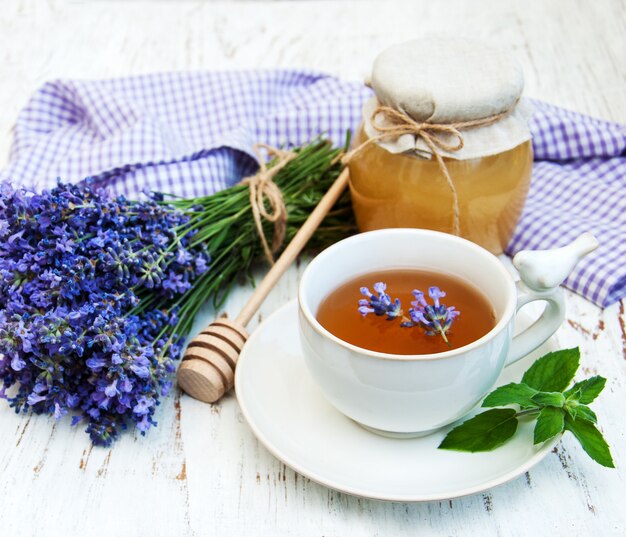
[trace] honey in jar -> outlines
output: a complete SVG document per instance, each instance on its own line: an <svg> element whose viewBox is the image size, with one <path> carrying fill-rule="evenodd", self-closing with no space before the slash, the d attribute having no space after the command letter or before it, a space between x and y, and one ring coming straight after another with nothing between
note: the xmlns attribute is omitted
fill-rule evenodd
<svg viewBox="0 0 626 537"><path fill-rule="evenodd" d="M352 203L360 231L391 227L415 227L454 233L477 243L496 254L502 253L509 241L521 214L530 184L532 165L532 147L527 122L530 107L521 99L523 80L520 67L509 55L480 43L464 40L431 40L402 43L380 54L374 65L371 84L376 94L364 107L364 120L354 139L354 147L362 147L349 160ZM437 148L453 185L448 182L431 148L420 135L402 134L396 138L379 136L386 117L379 124L376 112L381 106L390 107L408 116L416 124L461 125L477 121L477 126L459 130L463 147L452 151L444 149L456 142L456 134L434 132L444 140L443 148Z"/></svg>

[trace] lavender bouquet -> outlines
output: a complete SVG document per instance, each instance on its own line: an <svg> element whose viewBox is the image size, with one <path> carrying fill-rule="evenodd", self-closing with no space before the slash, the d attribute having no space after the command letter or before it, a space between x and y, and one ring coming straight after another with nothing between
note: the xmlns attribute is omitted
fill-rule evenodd
<svg viewBox="0 0 626 537"><path fill-rule="evenodd" d="M55 189L38 193L4 184L0 186L0 394L17 411L52 414L58 419L72 413L72 424L84 422L93 444L109 446L123 430L136 428L143 434L156 424L154 411L172 387L173 374L197 310L211 297L218 307L239 275L248 272L261 250L258 233L252 218L248 188L242 184L213 195L195 199L167 199L161 194L152 194L142 202L111 195L87 180L79 185L59 184ZM337 151L320 140L298 150L297 157L277 173L274 181L280 188L288 211L287 240L294 234L338 174ZM343 197L316 234L318 244L336 240L353 230L348 199Z"/></svg>

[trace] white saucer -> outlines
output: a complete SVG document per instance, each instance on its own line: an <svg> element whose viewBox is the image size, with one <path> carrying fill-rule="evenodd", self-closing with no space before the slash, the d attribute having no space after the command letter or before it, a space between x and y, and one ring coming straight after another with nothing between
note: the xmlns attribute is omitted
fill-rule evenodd
<svg viewBox="0 0 626 537"><path fill-rule="evenodd" d="M533 423L521 423L515 436L509 443L490 453L471 454L436 449L447 431L437 432L425 437L410 439L385 438L367 431L343 415L328 403L310 377L301 353L296 300L278 310L259 326L245 345L236 370L235 388L241 409L255 435L272 454L299 473L319 483L342 492L375 499L395 501L429 501L453 498L476 493L503 483L522 474L542 459L558 441L559 437L540 446L532 446ZM498 385L517 380L536 358L556 348L555 340L550 340L535 352L506 369L499 379ZM517 324L528 324L529 319L522 314Z"/></svg>

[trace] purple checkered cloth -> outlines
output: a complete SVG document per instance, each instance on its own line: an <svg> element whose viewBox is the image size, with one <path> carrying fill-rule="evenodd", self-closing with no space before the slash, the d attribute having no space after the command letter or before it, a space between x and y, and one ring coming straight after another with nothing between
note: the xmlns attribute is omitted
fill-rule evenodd
<svg viewBox="0 0 626 537"><path fill-rule="evenodd" d="M67 80L45 83L18 116L9 166L0 173L0 178L44 189L53 186L58 178L75 182L89 176L116 192L135 198L148 189L187 197L208 194L235 184L258 168L252 150L253 142L264 142L274 146L303 144L322 133L338 145L344 144L347 129L354 130L360 120L362 104L372 93L360 83L343 81L321 73L291 70L266 71L169 73L98 81ZM513 254L522 249L543 249L563 245L585 231L591 231L601 241L601 248L581 261L565 285L603 307L626 296L626 197L626 128L538 102L531 125L535 155L532 185L523 215L506 253Z"/></svg>

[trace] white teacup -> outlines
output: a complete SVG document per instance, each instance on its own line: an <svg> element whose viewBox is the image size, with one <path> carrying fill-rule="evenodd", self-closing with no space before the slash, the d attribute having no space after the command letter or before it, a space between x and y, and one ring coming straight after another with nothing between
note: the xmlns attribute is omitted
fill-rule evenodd
<svg viewBox="0 0 626 537"><path fill-rule="evenodd" d="M461 238L435 231L412 229L386 229L357 235L334 244L313 259L303 274L299 289L299 325L304 354L308 368L324 395L337 409L363 426L380 434L411 437L426 434L454 422L469 412L490 390L503 369L538 347L556 331L564 319L564 299L560 285L580 258L597 247L597 241L589 234L584 234L568 246L555 250L519 253L514 260L522 279L517 285L499 259L476 244ZM496 326L481 338L463 347L440 353L427 355L394 355L362 349L340 339L321 326L315 316L324 298L342 284L364 273L393 268L419 268L452 274L472 283L488 297L496 313ZM543 299L548 304L540 318L530 327L513 338L515 312L527 302Z"/></svg>

